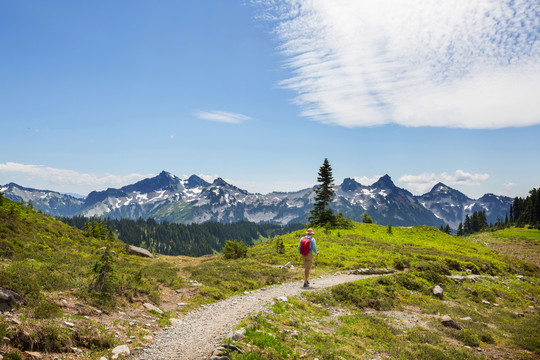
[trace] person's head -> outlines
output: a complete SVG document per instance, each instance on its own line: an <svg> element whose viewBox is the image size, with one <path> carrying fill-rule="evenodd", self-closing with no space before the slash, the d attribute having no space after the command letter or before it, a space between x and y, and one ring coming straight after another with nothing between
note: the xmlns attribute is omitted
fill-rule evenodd
<svg viewBox="0 0 540 360"><path fill-rule="evenodd" d="M313 235L314 234L312 229L310 227L308 230L307 228L306 234L309 235Z"/></svg>

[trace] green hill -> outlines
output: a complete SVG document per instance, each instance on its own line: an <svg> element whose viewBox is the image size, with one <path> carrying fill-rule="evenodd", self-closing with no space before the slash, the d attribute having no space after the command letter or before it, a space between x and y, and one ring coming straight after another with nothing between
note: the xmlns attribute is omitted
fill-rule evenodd
<svg viewBox="0 0 540 360"><path fill-rule="evenodd" d="M9 349L31 350L55 353L72 352L73 347L85 348L97 354L105 353L126 336L126 332L119 338L106 329L114 328L114 316L107 316L118 306L125 307L136 300L139 304L145 301L160 304L162 287L180 287L183 281L178 275L178 269L169 262L130 255L125 252L125 244L117 240L109 241L86 236L79 230L21 204L0 197L0 287L13 291L24 297L28 305L7 311L0 318L0 338L10 338ZM114 257L112 271L108 273L112 286L111 291L101 292L89 291L89 287L96 275L95 267L108 247L120 256ZM78 331L72 331L63 321L76 323ZM165 321L168 315L161 316ZM100 315L91 318L87 315Z"/></svg>
<svg viewBox="0 0 540 360"><path fill-rule="evenodd" d="M514 229L478 235L468 238L457 238L430 227L392 228L390 233L387 227L369 224L356 224L352 230L335 230L326 232L322 229L315 229L319 252L319 274L360 268L393 267L407 271L384 277L362 280L337 286L324 292L307 292L299 299L289 299L288 303L278 302L270 307L270 311L244 321L242 325L246 330L246 338L237 344L248 350L241 354L231 353L231 359L297 359L301 358L338 359L482 359L490 358L511 359L535 359L540 357L540 342L537 335L540 328L540 316L537 309L540 301L540 271L536 265L488 249L483 244L492 238L498 244L504 242L514 247L514 254L519 247L530 256L538 258L540 254L538 245L531 251L531 243L540 244L540 230ZM251 258L276 264L298 260L296 247L302 232L296 232L253 247L248 254ZM441 323L443 315L449 315L459 329L445 326ZM442 298L433 295L433 288L438 285L445 290ZM281 241L284 246L284 254L275 253Z"/></svg>
<svg viewBox="0 0 540 360"><path fill-rule="evenodd" d="M334 230L314 229L319 251L316 274L325 276L362 268L375 272L382 267L403 270L395 274L341 285L323 292L306 292L301 298L271 305L270 312L245 320L246 338L239 343L244 350L244 354L231 354L231 359L281 359L285 358L354 359L377 358L428 359L534 358L540 356L540 345L536 335L540 322L537 310L540 292L539 269L531 259L539 259L540 231L514 228L492 233L477 234L467 238L457 238L430 227L397 228L355 223L351 230ZM16 359L20 351L35 350L65 358L110 356L111 347L128 342L134 347L147 344L153 332L167 325L170 317L178 316L200 305L269 285L301 278L301 271L277 267L288 262L298 265L297 245L303 230L266 240L248 249L247 258L227 260L220 256L191 257L158 255L154 260L127 254L124 242L84 236L83 232L21 204L0 197L0 287L17 292L26 299L27 305L4 312L0 317L0 337L4 342L0 350L6 359ZM111 258L110 288L102 292L88 290L102 268L108 248L119 256ZM444 327L440 321L443 315L450 315L462 330ZM143 308L145 301L164 309L163 315ZM443 298L433 297L432 290L437 284L445 290ZM459 274L464 278L450 278Z"/></svg>

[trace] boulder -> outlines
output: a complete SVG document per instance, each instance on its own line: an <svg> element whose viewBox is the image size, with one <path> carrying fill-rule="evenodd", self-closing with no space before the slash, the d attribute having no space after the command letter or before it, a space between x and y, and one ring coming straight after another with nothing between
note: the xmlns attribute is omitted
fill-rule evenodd
<svg viewBox="0 0 540 360"><path fill-rule="evenodd" d="M283 296L282 297L278 297L276 300L279 302L288 302L288 301L287 297Z"/></svg>
<svg viewBox="0 0 540 360"><path fill-rule="evenodd" d="M12 307L26 305L27 303L25 299L20 295L13 291L6 289L0 287L0 311L6 311L11 309Z"/></svg>
<svg viewBox="0 0 540 360"><path fill-rule="evenodd" d="M441 322L443 326L452 328L460 330L461 328L450 316L446 315L442 318Z"/></svg>
<svg viewBox="0 0 540 360"><path fill-rule="evenodd" d="M112 359L119 359L117 358L121 355L128 356L130 355L130 351L128 345L122 345L115 347L112 351Z"/></svg>
<svg viewBox="0 0 540 360"><path fill-rule="evenodd" d="M138 247L130 245L127 247L127 251L128 253L140 256L154 258L154 256L148 250Z"/></svg>
<svg viewBox="0 0 540 360"><path fill-rule="evenodd" d="M433 291L433 295L437 297L442 298L443 296L444 291L442 287L438 285L434 287Z"/></svg>
<svg viewBox="0 0 540 360"><path fill-rule="evenodd" d="M146 309L150 311L154 311L161 315L163 315L164 312L159 308L149 303L144 303L143 305Z"/></svg>

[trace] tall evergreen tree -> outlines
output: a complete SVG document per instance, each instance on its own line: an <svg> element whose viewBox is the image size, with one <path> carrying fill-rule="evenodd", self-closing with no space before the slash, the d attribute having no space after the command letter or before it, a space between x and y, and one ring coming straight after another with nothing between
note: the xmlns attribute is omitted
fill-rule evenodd
<svg viewBox="0 0 540 360"><path fill-rule="evenodd" d="M317 180L320 184L314 190L316 194L314 207L310 212L311 216L308 216L311 226L327 226L335 223L335 216L330 208L330 204L334 194L334 179L332 173L332 169L328 160L326 157L321 167L320 167Z"/></svg>

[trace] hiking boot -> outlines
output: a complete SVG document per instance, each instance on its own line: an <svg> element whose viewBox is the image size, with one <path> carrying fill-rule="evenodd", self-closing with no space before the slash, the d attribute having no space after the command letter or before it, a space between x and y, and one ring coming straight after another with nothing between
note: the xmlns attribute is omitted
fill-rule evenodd
<svg viewBox="0 0 540 360"><path fill-rule="evenodd" d="M309 287L309 282L306 281L306 283L305 281L303 287Z"/></svg>

